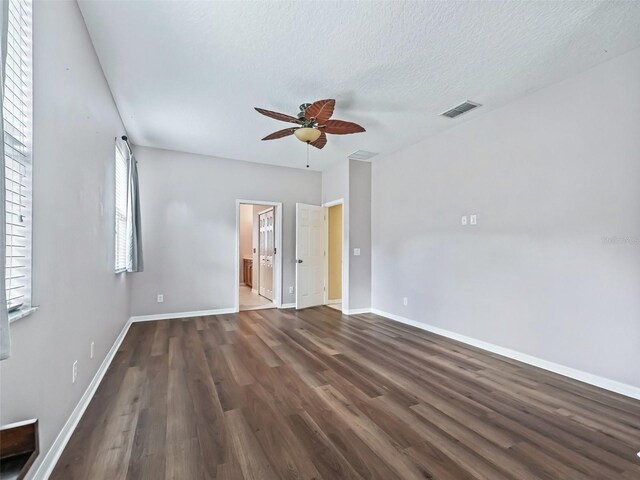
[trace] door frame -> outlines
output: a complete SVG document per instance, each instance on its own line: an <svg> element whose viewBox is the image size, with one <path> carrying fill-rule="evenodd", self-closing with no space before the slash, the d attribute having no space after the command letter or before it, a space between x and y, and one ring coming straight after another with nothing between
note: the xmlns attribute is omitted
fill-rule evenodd
<svg viewBox="0 0 640 480"><path fill-rule="evenodd" d="M239 252L240 246L240 204L261 205L274 208L275 223L274 236L274 245L276 249L274 265L274 288L273 303L278 308L282 308L282 260L283 256L282 245L282 233L283 229L282 220L282 202L276 202L260 200L236 199L236 224L235 228L236 232L235 257L235 281L234 285L235 291L235 296L234 311L239 312L240 301L239 296L240 272Z"/></svg>
<svg viewBox="0 0 640 480"><path fill-rule="evenodd" d="M348 240L345 236L345 203L343 198L321 204L325 209L325 214L324 231L326 249L324 275L325 290L324 295L324 304L327 305L329 300L328 276L329 272L328 261L329 263L328 244L329 246L328 212L329 208L338 205L342 205L342 288L342 297L341 301L342 305L342 312L348 310L348 285L349 277L348 273L349 255Z"/></svg>

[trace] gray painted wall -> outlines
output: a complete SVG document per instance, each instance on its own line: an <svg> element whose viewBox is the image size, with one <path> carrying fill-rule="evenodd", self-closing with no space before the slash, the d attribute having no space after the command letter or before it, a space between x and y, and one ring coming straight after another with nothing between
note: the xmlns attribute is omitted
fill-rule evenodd
<svg viewBox="0 0 640 480"><path fill-rule="evenodd" d="M142 216L145 253L145 272L136 275L133 284L132 315L142 315L228 308L234 307L237 285L235 280L236 218L236 199L283 202L283 303L294 303L295 295L289 293L289 286L295 286L295 202L319 204L321 199L321 174L317 172L258 164L142 147L134 147L139 164ZM164 294L164 303L156 303L158 293Z"/></svg>
<svg viewBox="0 0 640 480"><path fill-rule="evenodd" d="M12 324L13 356L0 364L0 424L36 417L40 423L40 455L31 471L32 475L69 417L128 318L129 300L128 276L114 274L114 138L125 133L83 22L76 2L34 2L34 62L33 293L33 302L40 308L37 312ZM75 385L71 383L72 362L78 360L78 377ZM91 341L95 342L95 357L89 358Z"/></svg>
<svg viewBox="0 0 640 480"><path fill-rule="evenodd" d="M371 171L371 163L361 161L349 160L349 169L349 251L349 309L371 308ZM354 248L360 248L360 256L354 255Z"/></svg>
<svg viewBox="0 0 640 480"><path fill-rule="evenodd" d="M373 163L373 307L388 312L628 384L640 387L640 87L640 50L636 50L561 83L539 91L505 107L461 124L446 132ZM478 226L461 227L461 215L477 213ZM631 237L632 242L613 244L603 242L603 237ZM405 295L410 301L405 308L401 300Z"/></svg>
<svg viewBox="0 0 640 480"><path fill-rule="evenodd" d="M322 173L322 202L326 204L343 198L343 221L344 225L343 240L343 267L345 271L343 275L343 286L342 305L344 311L371 307L371 163L353 160L344 160L337 163ZM353 248L361 248L361 256L353 256Z"/></svg>
<svg viewBox="0 0 640 480"><path fill-rule="evenodd" d="M322 172L322 203L332 202L340 199L344 199L346 204L349 196L349 161L347 160L337 162L332 166Z"/></svg>

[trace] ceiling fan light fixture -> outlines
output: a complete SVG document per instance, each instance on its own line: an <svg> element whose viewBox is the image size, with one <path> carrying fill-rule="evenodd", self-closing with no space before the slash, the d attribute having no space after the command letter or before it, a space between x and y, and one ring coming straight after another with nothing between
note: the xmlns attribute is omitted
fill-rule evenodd
<svg viewBox="0 0 640 480"><path fill-rule="evenodd" d="M334 111L335 99L325 99L310 103L301 104L297 117L256 107L256 111L261 114L274 119L298 125L294 127L286 128L272 133L261 139L264 141L278 139L292 135L308 145L318 149L323 149L327 143L327 134L336 135L344 135L365 132L363 127L355 123L331 118Z"/></svg>
<svg viewBox="0 0 640 480"><path fill-rule="evenodd" d="M306 143L310 143L316 141L320 136L322 132L318 129L309 127L303 127L295 130L294 135L301 141Z"/></svg>

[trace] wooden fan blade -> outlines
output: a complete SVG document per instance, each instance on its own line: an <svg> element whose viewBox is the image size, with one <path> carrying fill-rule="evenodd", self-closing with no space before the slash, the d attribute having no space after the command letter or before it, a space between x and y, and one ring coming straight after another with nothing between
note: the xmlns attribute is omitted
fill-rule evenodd
<svg viewBox="0 0 640 480"><path fill-rule="evenodd" d="M263 138L262 140L271 140L285 137L293 134L296 129L297 131L297 128L288 128L286 129L280 130L273 133Z"/></svg>
<svg viewBox="0 0 640 480"><path fill-rule="evenodd" d="M357 124L350 122L339 120L327 120L324 124L319 126L319 128L322 128L325 133L330 134L338 134L336 135L350 134L363 132L367 131L364 128Z"/></svg>
<svg viewBox="0 0 640 480"><path fill-rule="evenodd" d="M305 118L308 120L315 118L318 124L322 124L326 122L332 115L334 111L335 105L335 99L326 99L317 101L310 105L305 111Z"/></svg>
<svg viewBox="0 0 640 480"><path fill-rule="evenodd" d="M325 146L327 142L327 138L324 132L322 132L318 139L315 141L309 144L319 149L321 149Z"/></svg>
<svg viewBox="0 0 640 480"><path fill-rule="evenodd" d="M299 124L303 122L292 116L281 113L254 107L256 111L266 116L282 121Z"/></svg>

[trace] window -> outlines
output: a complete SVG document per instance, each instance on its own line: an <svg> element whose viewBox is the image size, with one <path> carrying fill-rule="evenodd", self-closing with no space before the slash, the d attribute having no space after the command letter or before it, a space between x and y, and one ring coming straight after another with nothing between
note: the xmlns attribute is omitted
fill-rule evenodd
<svg viewBox="0 0 640 480"><path fill-rule="evenodd" d="M127 267L127 236L128 214L127 202L128 196L128 162L127 157L116 145L115 154L115 269L116 273L126 271Z"/></svg>
<svg viewBox="0 0 640 480"><path fill-rule="evenodd" d="M31 301L31 156L32 133L31 128L32 85L31 76L31 0L10 0L8 7L7 51L3 109L4 121L3 127L5 155L6 229L6 260L5 267L7 301L9 311L14 311L22 307L30 307Z"/></svg>

